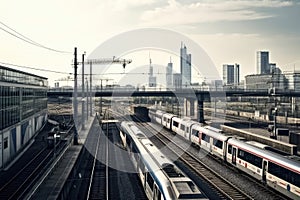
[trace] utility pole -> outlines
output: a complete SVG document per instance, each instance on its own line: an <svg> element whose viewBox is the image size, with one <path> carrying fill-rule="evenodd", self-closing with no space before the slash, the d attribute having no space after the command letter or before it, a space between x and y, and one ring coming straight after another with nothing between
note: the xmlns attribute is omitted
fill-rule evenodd
<svg viewBox="0 0 300 200"><path fill-rule="evenodd" d="M74 52L74 99L73 103L74 111L74 122L76 126L77 123L78 125L77 121L78 117L78 111L77 94L77 63L78 65L77 60L77 47L75 47ZM78 145L78 136L77 127L75 126L74 134L74 142L73 140L74 145Z"/></svg>
<svg viewBox="0 0 300 200"><path fill-rule="evenodd" d="M81 95L82 109L82 113L81 117L82 121L82 129L85 129L85 117L84 113L85 109L84 101L85 95L85 91L84 91L85 89L84 80L85 82L84 77L84 54L82 54L82 86Z"/></svg>
<svg viewBox="0 0 300 200"><path fill-rule="evenodd" d="M88 121L89 115L89 87L88 80L86 77L86 96L85 94L86 98L86 117Z"/></svg>
<svg viewBox="0 0 300 200"><path fill-rule="evenodd" d="M89 97L90 109L90 115L91 117L93 112L92 111L92 96L94 96L92 92L92 63L90 63L90 93Z"/></svg>

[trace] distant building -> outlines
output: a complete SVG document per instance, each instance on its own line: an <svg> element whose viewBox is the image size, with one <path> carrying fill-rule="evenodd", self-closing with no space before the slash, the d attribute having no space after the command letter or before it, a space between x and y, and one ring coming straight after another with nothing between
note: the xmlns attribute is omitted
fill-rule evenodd
<svg viewBox="0 0 300 200"><path fill-rule="evenodd" d="M213 90L217 90L215 91L219 90L222 90L223 86L223 81L221 80L212 80L210 85L210 89Z"/></svg>
<svg viewBox="0 0 300 200"><path fill-rule="evenodd" d="M257 74L270 74L269 56L269 52L267 51L257 51L257 58L256 56L257 62Z"/></svg>
<svg viewBox="0 0 300 200"><path fill-rule="evenodd" d="M174 73L173 76L173 87L176 91L176 89L181 89L182 87L181 73Z"/></svg>
<svg viewBox="0 0 300 200"><path fill-rule="evenodd" d="M240 76L239 64L230 65L228 64L224 64L223 67L223 81L224 85L238 85L240 81L239 76Z"/></svg>
<svg viewBox="0 0 300 200"><path fill-rule="evenodd" d="M181 76L182 85L183 87L187 87L191 85L191 54L187 54L187 49L185 45L181 44L180 53L180 64Z"/></svg>
<svg viewBox="0 0 300 200"><path fill-rule="evenodd" d="M278 69L280 69L276 67L276 63L269 63L270 71L270 73L277 73L275 72L277 68Z"/></svg>
<svg viewBox="0 0 300 200"><path fill-rule="evenodd" d="M0 169L8 165L30 142L47 121L47 97L48 83L47 78L28 73L2 66L0 66Z"/></svg>
<svg viewBox="0 0 300 200"><path fill-rule="evenodd" d="M150 60L149 69L149 87L156 87L157 83L156 85L156 78L157 77L153 76L153 68L151 60L151 58L148 60Z"/></svg>
<svg viewBox="0 0 300 200"><path fill-rule="evenodd" d="M166 68L166 86L167 90L172 88L173 84L173 63L171 61L171 59Z"/></svg>
<svg viewBox="0 0 300 200"><path fill-rule="evenodd" d="M284 74L286 78L287 85L287 89L290 90L298 92L300 92L300 71L296 72L294 72L286 73Z"/></svg>
<svg viewBox="0 0 300 200"><path fill-rule="evenodd" d="M286 88L286 79L284 75L280 73L276 73L278 74L261 74L249 75L245 76L245 88L248 90L268 90L272 88L274 88L277 90L285 90Z"/></svg>

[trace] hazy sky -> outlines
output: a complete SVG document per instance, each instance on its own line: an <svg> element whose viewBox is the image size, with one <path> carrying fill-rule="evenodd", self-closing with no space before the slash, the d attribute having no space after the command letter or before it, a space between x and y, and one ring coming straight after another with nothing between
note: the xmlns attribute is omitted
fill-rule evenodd
<svg viewBox="0 0 300 200"><path fill-rule="evenodd" d="M275 63L284 70L290 70L294 67L300 70L300 1L266 0L243 0L232 1L204 0L94 0L81 1L73 0L53 0L49 1L31 0L24 1L6 0L1 0L0 13L0 21L33 40L50 48L72 52L76 45L80 54L86 51L88 55L100 44L113 36L132 29L153 27L158 28L166 28L183 34L193 40L205 50L221 73L221 66L225 63L239 63L241 70L241 80L245 75L255 73L255 51L260 50L270 50L270 61ZM37 68L66 72L73 72L71 64L74 55L54 52L28 44L0 30L0 41L1 47L0 62L29 66ZM39 75L48 77L52 87L55 79L67 76L63 74L46 73L41 71L21 69ZM163 61L153 59L154 64L165 65L170 58L166 57ZM145 52L144 64L148 64L148 54ZM0 24L1 28L8 30L4 25ZM178 41L178 53L181 45ZM134 60L141 60L141 58L130 58ZM175 66L179 63L174 61Z"/></svg>

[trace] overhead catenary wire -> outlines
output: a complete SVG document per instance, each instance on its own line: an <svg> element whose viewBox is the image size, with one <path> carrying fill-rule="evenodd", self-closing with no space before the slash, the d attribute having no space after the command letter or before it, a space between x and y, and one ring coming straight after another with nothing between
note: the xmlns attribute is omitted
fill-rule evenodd
<svg viewBox="0 0 300 200"><path fill-rule="evenodd" d="M52 73L65 74L71 75L74 73L71 73L59 71L50 70L42 68L41 70L41 68L37 68L28 66L13 64L4 62L0 62L0 64L5 65L7 65L17 67L29 69L40 71L48 72Z"/></svg>
<svg viewBox="0 0 300 200"><path fill-rule="evenodd" d="M9 30L4 29L6 28L0 27L0 29L3 31L11 35L12 36L17 38L25 42L38 47L42 48L59 53L73 54L71 53L73 52L64 51L51 48L34 41L31 39L20 33L14 29L10 27L4 23L0 21L0 24L8 29L10 29ZM14 31L13 32L15 33L13 33L8 30Z"/></svg>

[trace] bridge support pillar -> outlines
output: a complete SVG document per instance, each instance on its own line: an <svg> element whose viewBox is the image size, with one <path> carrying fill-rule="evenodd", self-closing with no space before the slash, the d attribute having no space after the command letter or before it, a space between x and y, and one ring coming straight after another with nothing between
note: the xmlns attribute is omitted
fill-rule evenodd
<svg viewBox="0 0 300 200"><path fill-rule="evenodd" d="M183 115L189 117L194 118L195 116L195 99L193 98L184 98L184 104Z"/></svg>
<svg viewBox="0 0 300 200"><path fill-rule="evenodd" d="M197 100L198 107L197 112L198 110L197 117L197 121L201 123L204 123L205 122L204 118L204 114L203 109L204 108L203 104L203 100Z"/></svg>
<svg viewBox="0 0 300 200"><path fill-rule="evenodd" d="M188 98L184 98L183 115L189 117L193 118L191 119L196 119L198 122L203 123L204 123L204 115L203 108L204 106L203 101L202 99Z"/></svg>

